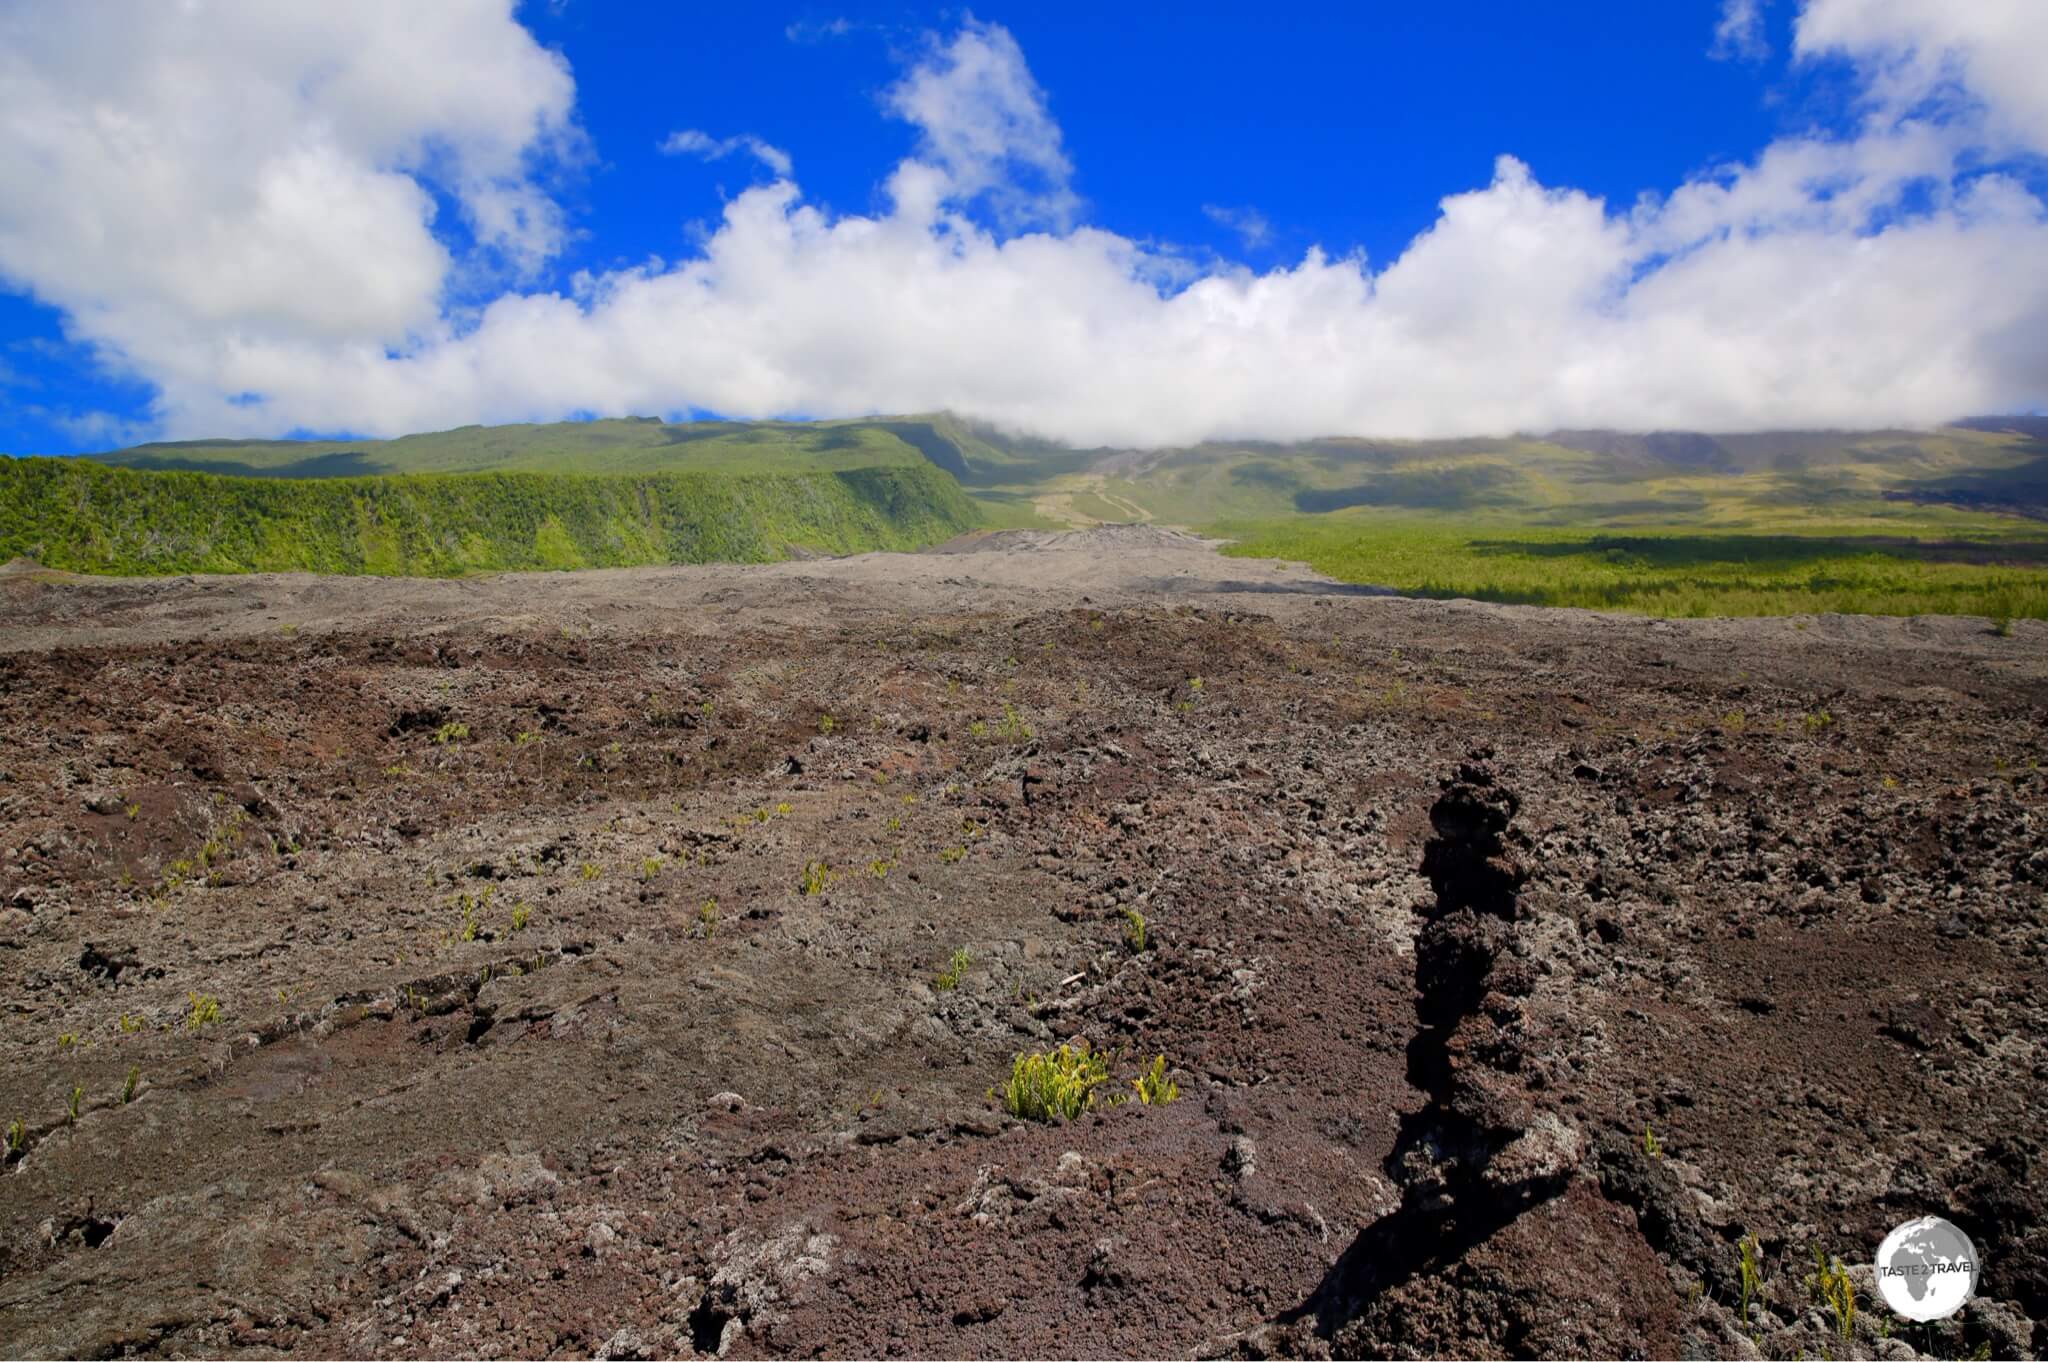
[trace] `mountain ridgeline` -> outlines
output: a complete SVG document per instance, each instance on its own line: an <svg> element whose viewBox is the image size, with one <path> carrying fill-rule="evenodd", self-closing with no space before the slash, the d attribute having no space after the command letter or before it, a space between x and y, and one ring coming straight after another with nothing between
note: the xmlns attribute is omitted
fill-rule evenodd
<svg viewBox="0 0 2048 1362"><path fill-rule="evenodd" d="M1071 526L1145 519L1269 541L1280 524L1331 540L1381 542L1417 526L1472 535L1511 526L1586 532L1915 536L2037 537L2048 514L2048 422L2019 416L1934 429L1720 435L1569 430L1495 438L1238 440L1149 449L1082 449L1010 434L946 413L824 421L670 421L636 418L462 428L385 440L211 440L156 443L73 459L0 459L0 560L27 556L52 567L107 573L280 570L417 575L726 560L925 547L977 526ZM1399 566L1374 562L1375 581L1400 580Z"/></svg>

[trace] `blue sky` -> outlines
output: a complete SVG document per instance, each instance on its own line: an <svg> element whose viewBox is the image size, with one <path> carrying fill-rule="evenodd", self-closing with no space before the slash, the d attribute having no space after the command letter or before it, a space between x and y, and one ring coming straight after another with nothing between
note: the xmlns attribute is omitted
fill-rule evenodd
<svg viewBox="0 0 2048 1362"><path fill-rule="evenodd" d="M2040 345L2015 335L2041 319L2043 122L2004 50L2048 39L2022 2L1995 28L1851 0L1312 7L1040 5L995 9L476 3L442 33L407 38L428 75L404 90L321 86L335 63L390 66L393 22L288 33L273 14L228 36L165 31L114 54L104 33L32 5L0 12L21 56L0 68L0 93L94 106L150 128L200 127L110 155L103 130L0 123L0 191L10 167L75 204L68 226L0 218L0 451L63 453L160 435L368 432L593 413L825 415L946 405L1062 437L1139 443L1219 434L1438 433L1555 423L1746 426L1934 418L2042 400ZM183 42L274 70L278 99L261 114L212 109L206 88L167 86L151 63ZM921 218L896 198L902 166L932 167L937 207ZM861 223L916 228L935 249L869 250ZM1781 307L1785 284L1819 270L1828 302ZM308 140L333 143L316 172L282 172ZM1870 332L1943 336L1938 360ZM276 207L302 181L325 200ZM360 250L338 234L356 200ZM217 210L218 225L151 232ZM92 245L116 217L129 244ZM1074 370L1043 359L1069 343Z"/></svg>

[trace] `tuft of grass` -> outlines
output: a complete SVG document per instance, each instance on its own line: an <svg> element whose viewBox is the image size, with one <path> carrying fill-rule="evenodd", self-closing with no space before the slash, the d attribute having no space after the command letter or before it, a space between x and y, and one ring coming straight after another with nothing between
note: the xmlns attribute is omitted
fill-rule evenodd
<svg viewBox="0 0 2048 1362"><path fill-rule="evenodd" d="M1646 1122L1642 1137L1642 1148L1645 1156L1654 1159L1661 1158L1663 1147L1662 1143L1654 1133L1650 1125Z"/></svg>
<svg viewBox="0 0 2048 1362"><path fill-rule="evenodd" d="M823 892L829 886L831 875L829 868L823 861L814 860L805 864L799 884L800 892L806 896L814 896Z"/></svg>
<svg viewBox="0 0 2048 1362"><path fill-rule="evenodd" d="M67 1120L74 1123L79 1119L84 1093L84 1087L75 1083L68 1096L67 1107Z"/></svg>
<svg viewBox="0 0 2048 1362"><path fill-rule="evenodd" d="M942 862L948 864L956 864L965 857L965 848L960 846L948 846L940 850L939 857Z"/></svg>
<svg viewBox="0 0 2048 1362"><path fill-rule="evenodd" d="M8 1157L19 1158L26 1150L26 1128L21 1120L16 1119L7 1126L5 1134L5 1150Z"/></svg>
<svg viewBox="0 0 2048 1362"><path fill-rule="evenodd" d="M830 735L836 727L836 721L830 713L824 713L819 716L817 727L821 735Z"/></svg>
<svg viewBox="0 0 2048 1362"><path fill-rule="evenodd" d="M700 907L698 911L699 922L707 939L714 935L719 921L719 909L715 898L707 898Z"/></svg>
<svg viewBox="0 0 2048 1362"><path fill-rule="evenodd" d="M466 723L450 721L437 728L432 736L432 741L437 745L448 745L465 741L470 737L470 730Z"/></svg>
<svg viewBox="0 0 2048 1362"><path fill-rule="evenodd" d="M132 1102L139 1082L139 1066L131 1066L127 1074L120 1093L120 1101L123 1106Z"/></svg>
<svg viewBox="0 0 2048 1362"><path fill-rule="evenodd" d="M1001 1095L1004 1107L1012 1115L1036 1121L1072 1120L1095 1105L1095 1090L1108 1081L1107 1058L1101 1052L1091 1052L1083 1038L1048 1051L1015 1055L1010 1076Z"/></svg>
<svg viewBox="0 0 2048 1362"><path fill-rule="evenodd" d="M945 968L934 975L932 982L934 988L943 991L950 991L956 988L964 973L971 963L970 953L962 946L953 950Z"/></svg>
<svg viewBox="0 0 2048 1362"><path fill-rule="evenodd" d="M579 869L580 878L585 881L591 881L600 877L601 869L595 862L585 861L580 864Z"/></svg>
<svg viewBox="0 0 2048 1362"><path fill-rule="evenodd" d="M651 855L641 860L638 868L640 877L643 882L650 882L657 876L663 865L663 859L659 856Z"/></svg>
<svg viewBox="0 0 2048 1362"><path fill-rule="evenodd" d="M207 1025L219 1021L220 1009L218 998L188 991L188 1012L186 1018L187 1029L195 1033Z"/></svg>
<svg viewBox="0 0 2048 1362"><path fill-rule="evenodd" d="M1140 1102L1145 1105L1163 1105L1178 1099L1179 1088L1166 1074L1165 1060L1162 1054L1156 1056L1150 1067L1142 1071L1138 1077L1132 1080L1132 1085Z"/></svg>
<svg viewBox="0 0 2048 1362"><path fill-rule="evenodd" d="M528 904L522 900L514 903L510 911L510 931L515 934L525 929L530 919L531 910Z"/></svg>
<svg viewBox="0 0 2048 1362"><path fill-rule="evenodd" d="M1146 948L1148 937L1147 920L1142 913L1134 909L1127 908L1122 911L1123 926L1122 930L1123 940L1132 953L1142 953Z"/></svg>

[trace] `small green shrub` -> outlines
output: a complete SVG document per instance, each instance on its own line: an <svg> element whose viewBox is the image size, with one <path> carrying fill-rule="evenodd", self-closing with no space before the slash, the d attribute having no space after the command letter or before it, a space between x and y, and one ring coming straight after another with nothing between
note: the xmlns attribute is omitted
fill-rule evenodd
<svg viewBox="0 0 2048 1362"><path fill-rule="evenodd" d="M956 988L962 976L971 963L970 953L963 947L953 951L945 968L934 975L932 982L934 988L943 991L950 991Z"/></svg>
<svg viewBox="0 0 2048 1362"><path fill-rule="evenodd" d="M431 740L437 745L447 745L467 740L470 736L470 731L466 723L456 722L445 723L435 730Z"/></svg>
<svg viewBox="0 0 2048 1362"><path fill-rule="evenodd" d="M120 1101L123 1106L132 1102L139 1082L139 1066L131 1066L126 1076L120 1095Z"/></svg>
<svg viewBox="0 0 2048 1362"><path fill-rule="evenodd" d="M1122 911L1123 926L1122 933L1124 942L1133 953L1142 953L1146 948L1148 937L1147 921L1142 913L1134 909L1127 908Z"/></svg>
<svg viewBox="0 0 2048 1362"><path fill-rule="evenodd" d="M837 725L833 716L828 713L820 715L818 721L818 730L823 735L828 735L832 733Z"/></svg>
<svg viewBox="0 0 2048 1362"><path fill-rule="evenodd" d="M67 1107L67 1119L72 1122L76 1122L80 1114L84 1092L83 1085L74 1084L68 1098Z"/></svg>
<svg viewBox="0 0 2048 1362"><path fill-rule="evenodd" d="M25 1152L26 1142L26 1128L20 1120L16 1119L7 1126L5 1134L5 1149L8 1156L19 1157Z"/></svg>
<svg viewBox="0 0 2048 1362"><path fill-rule="evenodd" d="M639 873L643 882L648 882L653 880L662 868L663 862L661 857L651 855L642 859L639 865Z"/></svg>
<svg viewBox="0 0 2048 1362"><path fill-rule="evenodd" d="M1003 1107L1013 1115L1037 1121L1071 1120L1095 1104L1095 1089L1108 1081L1107 1058L1099 1052L1091 1052L1083 1038L1050 1051L1015 1055L1011 1074L1002 1094Z"/></svg>
<svg viewBox="0 0 2048 1362"><path fill-rule="evenodd" d="M807 863L802 873L799 886L802 894L812 896L822 893L829 885L831 873L828 866L822 861L813 860Z"/></svg>
<svg viewBox="0 0 2048 1362"><path fill-rule="evenodd" d="M1131 1081L1140 1102L1145 1105L1164 1105L1177 1099L1179 1095L1178 1087L1166 1074L1164 1055L1156 1055L1151 1066Z"/></svg>
<svg viewBox="0 0 2048 1362"><path fill-rule="evenodd" d="M580 864L579 870L580 878L585 881L597 880L601 873L601 869L595 862L585 861Z"/></svg>
<svg viewBox="0 0 2048 1362"><path fill-rule="evenodd" d="M1653 1159L1660 1158L1663 1150L1662 1142L1655 1135L1650 1125L1646 1122L1642 1138L1642 1146L1644 1154L1648 1157Z"/></svg>
<svg viewBox="0 0 2048 1362"><path fill-rule="evenodd" d="M698 911L698 918L707 940L714 935L719 921L719 913L716 898L707 898Z"/></svg>
<svg viewBox="0 0 2048 1362"><path fill-rule="evenodd" d="M965 857L965 847L955 846L949 846L941 849L938 856L942 862L948 864L956 864Z"/></svg>
<svg viewBox="0 0 2048 1362"><path fill-rule="evenodd" d="M515 934L525 929L530 919L530 907L522 900L513 905L510 912L510 931Z"/></svg>

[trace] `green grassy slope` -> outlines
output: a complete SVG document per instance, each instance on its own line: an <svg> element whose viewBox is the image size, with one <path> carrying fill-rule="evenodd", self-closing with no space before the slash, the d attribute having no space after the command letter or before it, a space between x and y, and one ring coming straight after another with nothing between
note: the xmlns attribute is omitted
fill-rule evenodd
<svg viewBox="0 0 2048 1362"><path fill-rule="evenodd" d="M1449 516L1513 516L1530 523L1562 526L1690 523L1697 518L1738 522L1788 515L1860 513L1886 497L1991 506L2048 500L2048 440L2015 431L1952 428L1931 432L1791 432L1736 436L1635 436L1604 432L1558 432L1546 438L1425 441L1330 439L1281 444L1225 443L1108 458L1095 468L1109 477L1103 490L1142 506L1160 521L1197 525L1355 511L1428 512Z"/></svg>
<svg viewBox="0 0 2048 1362"><path fill-rule="evenodd" d="M842 470L748 475L698 471L596 477L520 472L305 479L230 477L188 472L147 472L77 460L0 460L0 560L27 555L52 568L119 574L295 570L396 575L454 575L473 571L777 559L796 548L828 553L923 547L977 526L982 518L951 477L923 462Z"/></svg>
<svg viewBox="0 0 2048 1362"><path fill-rule="evenodd" d="M256 476L319 477L498 471L633 473L680 471L812 471L931 462L970 486L1026 481L1084 465L1095 452L1071 450L1045 442L1018 440L946 413L809 422L721 421L667 423L651 417L466 427L381 441L209 440L147 444L85 458L135 468Z"/></svg>
<svg viewBox="0 0 2048 1362"><path fill-rule="evenodd" d="M1822 613L1979 615L1995 620L2048 617L2048 527L2009 517L1882 504L1882 515L1844 518L1788 517L1745 531L1707 522L1644 526L1617 533L1534 524L1508 517L1453 518L1408 512L1301 517L1220 527L1235 540L1224 552L1238 557L1298 559L1339 580L1384 586L1406 595L1618 610L1661 616L1764 615Z"/></svg>
<svg viewBox="0 0 2048 1362"><path fill-rule="evenodd" d="M531 425L473 426L382 441L201 441L149 444L87 458L126 467L280 477L331 477L398 473L533 472L612 474L663 472L797 472L922 463L926 456L888 426L919 431L919 417L893 421L665 423L654 419L629 418Z"/></svg>

